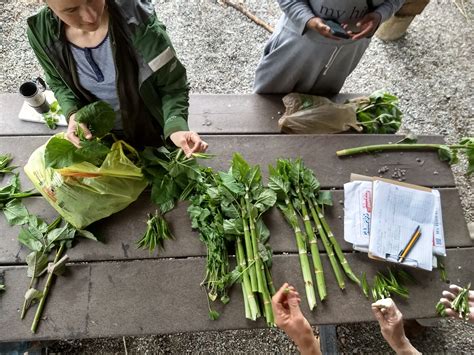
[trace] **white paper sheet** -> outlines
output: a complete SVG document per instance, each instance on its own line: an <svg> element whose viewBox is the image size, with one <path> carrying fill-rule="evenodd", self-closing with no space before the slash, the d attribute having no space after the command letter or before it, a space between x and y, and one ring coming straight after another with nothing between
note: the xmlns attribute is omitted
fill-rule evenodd
<svg viewBox="0 0 474 355"><path fill-rule="evenodd" d="M348 242L353 244L353 249L364 252L368 252L370 233L370 229L372 205L372 181L354 181L349 183L344 184L344 239Z"/></svg>
<svg viewBox="0 0 474 355"><path fill-rule="evenodd" d="M371 229L369 248L370 254L390 261L397 262L399 252L406 246L418 225L422 228L420 237L403 262L404 264L432 271L433 263L433 239L436 198L433 193L400 186L376 180L373 184L373 203Z"/></svg>
<svg viewBox="0 0 474 355"><path fill-rule="evenodd" d="M442 214L441 205L441 201L440 194L438 190L432 190L433 193L436 199L436 203L435 218L434 225L433 248L433 254L440 256L446 256L446 251L444 233Z"/></svg>

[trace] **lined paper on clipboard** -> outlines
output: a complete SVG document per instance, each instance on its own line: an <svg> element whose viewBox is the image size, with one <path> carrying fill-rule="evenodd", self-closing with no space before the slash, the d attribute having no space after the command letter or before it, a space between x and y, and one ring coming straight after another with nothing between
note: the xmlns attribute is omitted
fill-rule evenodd
<svg viewBox="0 0 474 355"><path fill-rule="evenodd" d="M344 231L344 239L353 244L353 249L369 253L369 257L397 263L399 254L406 246L418 225L421 229L421 235L409 252L407 256L401 263L405 265L430 270L437 265L435 255L445 255L444 233L442 224L441 203L439 191L386 179L374 178L358 175L352 175L351 182L344 185L345 202Z"/></svg>

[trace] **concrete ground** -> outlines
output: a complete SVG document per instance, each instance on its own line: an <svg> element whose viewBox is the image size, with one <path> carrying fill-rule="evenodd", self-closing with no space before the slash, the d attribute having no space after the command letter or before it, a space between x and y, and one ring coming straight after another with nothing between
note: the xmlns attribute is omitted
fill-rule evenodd
<svg viewBox="0 0 474 355"><path fill-rule="evenodd" d="M473 94L474 70L472 58L474 51L474 28L472 20L467 20L451 0L433 0L423 13L415 19L404 38L397 41L385 43L375 38L358 67L346 81L343 92L371 92L377 89L384 88L400 97L402 111L406 113L402 130L420 134L442 134L450 144L465 136L474 136L474 98ZM211 0L158 0L155 5L158 15L167 26L179 57L187 68L193 93L251 93L254 71L269 33L233 9ZM202 352L206 353L231 352L293 353L297 350L280 331L273 329L259 330L175 334L121 339L65 340L48 345L51 352L83 353L124 352L161 353ZM0 4L0 26L2 33L2 42L0 46L0 92L16 92L21 82L43 74L28 44L25 33L25 19L41 6L40 1L24 0L6 0ZM428 353L474 353L474 326L459 321L443 320L412 341L420 351ZM344 353L385 353L390 350L383 340L375 323L338 325L337 329L339 350ZM460 164L453 166L456 182L459 189L466 222L474 223L473 178L465 178L466 161L462 160ZM275 1L265 0L246 0L246 6L273 26L280 15L280 11ZM474 19L474 3L465 1L469 18ZM463 283L468 280L452 280Z"/></svg>

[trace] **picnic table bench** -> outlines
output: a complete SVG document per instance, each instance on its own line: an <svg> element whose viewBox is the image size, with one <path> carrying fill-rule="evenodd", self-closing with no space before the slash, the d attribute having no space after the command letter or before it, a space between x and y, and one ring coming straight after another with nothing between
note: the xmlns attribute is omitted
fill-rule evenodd
<svg viewBox="0 0 474 355"><path fill-rule="evenodd" d="M209 320L206 294L200 286L205 270L206 249L199 240L197 232L192 230L184 202L166 216L177 239L165 242L165 250L151 255L146 250L137 250L135 244L146 229L146 214L156 210L146 190L139 199L124 210L94 224L90 228L101 238L99 243L84 239L78 240L67 253L70 257L66 274L57 279L49 296L37 334L29 332L35 310L30 310L22 322L19 312L29 281L26 274L25 257L28 251L17 242L19 227L10 227L4 218L0 217L0 274L8 290L0 295L0 342L33 339L85 338L265 327L264 320L252 321L245 319L241 288L235 286L231 292L231 302L225 306L215 305L221 316L217 321ZM326 209L328 221L350 264L356 273L366 272L369 280L380 270L385 270L389 264L368 259L366 254L352 251L352 246L343 240L343 184L349 181L351 172L372 176L379 175L380 167L389 166L388 178L393 169L405 169L407 182L440 189L447 251L445 270L451 281L465 283L473 278L473 249L452 174L448 165L440 161L435 152L395 152L344 158L338 158L335 153L339 149L368 144L392 142L400 138L392 135L280 135L276 121L284 111L280 96L236 95L192 95L190 109L190 127L201 134L209 144L209 152L218 155L205 163L215 169L227 170L233 153L238 151L252 164L260 164L264 175L268 177L268 166L280 158L302 158L307 166L315 171L323 189L333 190L334 207ZM327 257L323 252L322 257L329 297L311 313L304 300L301 307L311 324L333 324L374 320L370 311L370 301L365 298L357 285L347 280L344 292L338 289ZM13 154L13 164L22 167L35 149L46 142L52 131L40 124L19 121L17 117L22 100L15 94L0 95L0 152ZM288 281L304 292L296 244L292 231L275 207L264 218L271 232L270 243L274 251L272 273L275 286ZM417 282L410 286L410 300L396 301L406 318L431 318L436 316L434 307L444 286L437 271L410 270ZM32 197L24 201L30 211L51 222L58 215L42 197ZM20 168L20 177L23 190L33 187ZM420 142L442 142L441 136L422 136ZM348 96L340 95L335 99L342 100Z"/></svg>

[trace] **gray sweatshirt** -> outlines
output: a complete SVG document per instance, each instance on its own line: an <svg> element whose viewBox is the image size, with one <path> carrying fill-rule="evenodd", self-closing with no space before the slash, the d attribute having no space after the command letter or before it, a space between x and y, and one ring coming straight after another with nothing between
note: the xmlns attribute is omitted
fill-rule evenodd
<svg viewBox="0 0 474 355"><path fill-rule="evenodd" d="M320 95L328 95L338 93L342 87L346 78L356 67L370 42L370 38L363 38L358 40L346 39L336 40L327 38L312 30L306 30L306 23L315 16L327 20L333 20L353 26L368 13L372 11L380 14L382 23L391 17L403 4L405 0L278 0L283 13L275 31L265 45L264 52L256 71L254 86L254 92L271 94L275 93L282 94L296 92Z"/></svg>

